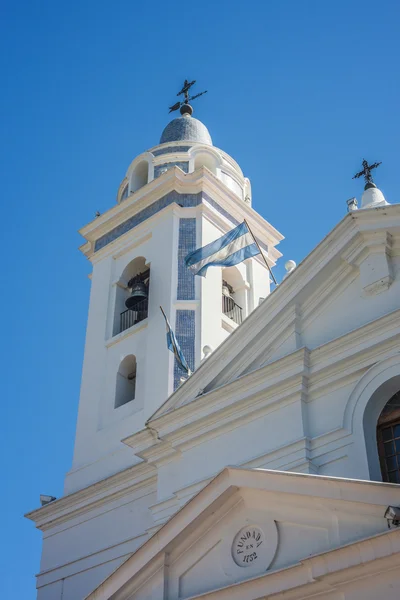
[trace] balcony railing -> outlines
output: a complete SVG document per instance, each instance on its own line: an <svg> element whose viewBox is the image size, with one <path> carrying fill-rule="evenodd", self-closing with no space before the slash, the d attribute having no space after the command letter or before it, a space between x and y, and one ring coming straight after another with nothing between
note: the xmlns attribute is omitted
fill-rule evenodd
<svg viewBox="0 0 400 600"><path fill-rule="evenodd" d="M120 314L120 333L147 318L148 314L148 300L147 298L139 302L133 309L128 309Z"/></svg>
<svg viewBox="0 0 400 600"><path fill-rule="evenodd" d="M238 324L242 324L242 308L238 305L237 305L233 299L225 295L222 295L222 311L224 315L225 315Z"/></svg>

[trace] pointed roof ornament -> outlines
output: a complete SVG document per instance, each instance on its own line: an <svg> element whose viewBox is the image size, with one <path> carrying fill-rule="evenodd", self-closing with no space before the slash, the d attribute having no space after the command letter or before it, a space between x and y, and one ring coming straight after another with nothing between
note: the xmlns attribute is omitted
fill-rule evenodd
<svg viewBox="0 0 400 600"><path fill-rule="evenodd" d="M373 182L373 177L372 179L371 171L379 166L382 162L376 162L370 165L369 165L367 160L364 159L362 162L363 170L355 174L354 179L361 178L359 177L363 176L365 180L365 185L364 189L366 190L371 187L377 187Z"/></svg>
<svg viewBox="0 0 400 600"><path fill-rule="evenodd" d="M377 187L373 181L371 171L379 166L382 162L376 162L372 164L368 164L368 161L364 159L362 162L363 170L354 175L353 180L363 176L365 181L365 186L361 201L361 209L368 208L374 208L388 204L382 192Z"/></svg>
<svg viewBox="0 0 400 600"><path fill-rule="evenodd" d="M185 80L183 87L176 96L184 95L184 99L177 102L168 108L170 113L180 109L181 116L175 118L167 124L160 138L160 144L175 142L194 142L208 145L212 145L212 140L207 128L202 122L192 117L193 109L189 102L207 93L206 90L191 97L189 91L196 82L195 80L191 81Z"/></svg>
<svg viewBox="0 0 400 600"><path fill-rule="evenodd" d="M176 102L176 103L168 108L170 113L179 109L182 116L186 114L190 116L193 112L193 109L189 102L201 96L207 92L207 90L197 94L193 96L190 96L189 91L192 86L196 83L196 80L191 81L185 80L182 89L178 92L177 96L184 95L184 100Z"/></svg>

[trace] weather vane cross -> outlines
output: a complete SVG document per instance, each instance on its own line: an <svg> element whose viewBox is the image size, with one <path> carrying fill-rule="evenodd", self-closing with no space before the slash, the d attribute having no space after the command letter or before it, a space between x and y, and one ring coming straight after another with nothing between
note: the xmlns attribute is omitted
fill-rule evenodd
<svg viewBox="0 0 400 600"><path fill-rule="evenodd" d="M172 106L169 107L169 111L170 113L179 109L181 109L181 114L187 113L192 114L192 109L189 104L189 102L201 96L207 92L207 90L197 94L191 97L189 93L190 88L197 82L195 80L191 81L185 80L183 87L177 95L177 96L184 95L184 101L179 101Z"/></svg>
<svg viewBox="0 0 400 600"><path fill-rule="evenodd" d="M378 167L381 163L382 162L376 162L370 165L368 164L367 160L364 159L362 162L363 170L357 173L353 178L354 179L359 178L364 175L365 182L366 184L371 183L373 183L373 179L371 173L372 170Z"/></svg>

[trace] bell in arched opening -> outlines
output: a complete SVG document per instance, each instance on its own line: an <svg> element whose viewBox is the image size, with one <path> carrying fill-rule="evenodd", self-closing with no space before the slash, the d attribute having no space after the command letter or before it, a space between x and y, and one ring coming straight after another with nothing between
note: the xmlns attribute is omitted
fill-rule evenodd
<svg viewBox="0 0 400 600"><path fill-rule="evenodd" d="M133 310L137 310L138 306L144 304L148 299L148 288L141 274L134 276L128 283L128 286L131 290L131 294L124 303L127 309Z"/></svg>
<svg viewBox="0 0 400 600"><path fill-rule="evenodd" d="M222 293L225 297L232 298L233 289L232 288L224 279L222 282Z"/></svg>
<svg viewBox="0 0 400 600"><path fill-rule="evenodd" d="M224 279L222 282L222 312L230 318L232 319L235 306L235 302L233 298L233 289Z"/></svg>

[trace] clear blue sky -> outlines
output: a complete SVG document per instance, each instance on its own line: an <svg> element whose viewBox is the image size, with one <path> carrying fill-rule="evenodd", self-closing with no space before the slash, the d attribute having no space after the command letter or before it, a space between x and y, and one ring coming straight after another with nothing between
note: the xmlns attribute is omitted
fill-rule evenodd
<svg viewBox="0 0 400 600"><path fill-rule="evenodd" d="M40 493L61 496L64 476L71 463L88 302L90 264L76 251L81 241L77 229L114 204L116 191L132 158L156 143L169 118L167 109L185 77L198 79L198 91L207 88L210 92L195 104L195 115L206 123L216 144L233 156L253 183L253 207L287 237L280 247L284 255L275 272L280 280L285 259L301 260L346 213L346 199L362 193L362 182L351 180L364 158L384 161L375 176L388 201L398 202L399 118L399 50L400 6L399 1L343 0L268 0L252 1L152 2L73 0L68 2L4 0L0 30L2 90L0 94L3 267L1 302L3 346L1 388L3 415L1 431L2 482L1 511L4 522L0 557L3 569L1 596L29 600L35 599L34 574L38 572L42 537L22 514L38 506Z"/></svg>

